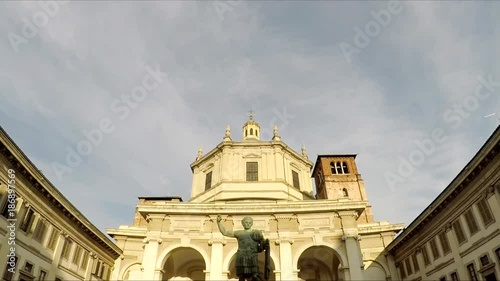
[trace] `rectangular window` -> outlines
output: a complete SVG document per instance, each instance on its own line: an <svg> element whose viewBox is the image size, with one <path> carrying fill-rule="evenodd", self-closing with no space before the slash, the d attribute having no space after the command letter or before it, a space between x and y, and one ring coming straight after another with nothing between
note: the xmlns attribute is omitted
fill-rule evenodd
<svg viewBox="0 0 500 281"><path fill-rule="evenodd" d="M33 222L34 216L34 211L30 208L29 207L25 216L22 224L21 225L20 229L24 231L24 232L28 232L30 229Z"/></svg>
<svg viewBox="0 0 500 281"><path fill-rule="evenodd" d="M98 260L94 269L93 274L97 276L98 273L101 265L101 261L99 260Z"/></svg>
<svg viewBox="0 0 500 281"><path fill-rule="evenodd" d="M424 262L424 263L426 266L430 264L430 261L427 250L425 243L424 245L423 245L421 250Z"/></svg>
<svg viewBox="0 0 500 281"><path fill-rule="evenodd" d="M434 260L438 259L440 256L440 255L436 242L435 238L432 238L430 241L430 245Z"/></svg>
<svg viewBox="0 0 500 281"><path fill-rule="evenodd" d="M462 227L459 219L458 219L452 224L458 243L460 244L466 241L466 238Z"/></svg>
<svg viewBox="0 0 500 281"><path fill-rule="evenodd" d="M82 254L82 248L80 246L76 246L75 252L73 256L72 263L77 264L75 265L79 265L81 260Z"/></svg>
<svg viewBox="0 0 500 281"><path fill-rule="evenodd" d="M471 281L478 281L478 279L477 272L476 272L474 264L471 264L467 265L467 268L469 275Z"/></svg>
<svg viewBox="0 0 500 281"><path fill-rule="evenodd" d="M458 276L456 272L454 272L450 274L451 280L454 281L459 281L459 280Z"/></svg>
<svg viewBox="0 0 500 281"><path fill-rule="evenodd" d="M438 237L440 237L439 238L443 252L443 256L444 255L448 254L451 250L451 249L448 238L446 232L441 232Z"/></svg>
<svg viewBox="0 0 500 281"><path fill-rule="evenodd" d="M89 257L89 252L88 252L84 250L83 257L80 265L78 266L82 269L86 270L88 265Z"/></svg>
<svg viewBox="0 0 500 281"><path fill-rule="evenodd" d="M487 255L484 255L480 257L480 260L481 264L483 267L489 264L489 262L490 264L489 259Z"/></svg>
<svg viewBox="0 0 500 281"><path fill-rule="evenodd" d="M47 273L45 271L41 270L40 271L40 272L39 276L38 281L45 281Z"/></svg>
<svg viewBox="0 0 500 281"><path fill-rule="evenodd" d="M3 204L3 206L1 202L0 203L1 207L0 214L1 215L6 218L8 218L9 210L8 206L9 204L8 199L9 201L8 197Z"/></svg>
<svg viewBox="0 0 500 281"><path fill-rule="evenodd" d="M419 270L419 266L417 256L418 255L414 254L412 256L413 266L415 270L415 272L418 272Z"/></svg>
<svg viewBox="0 0 500 281"><path fill-rule="evenodd" d="M33 234L33 238L34 240L39 242L42 243L46 233L47 229L47 225L45 220L41 218L40 218L36 226L35 230Z"/></svg>
<svg viewBox="0 0 500 281"><path fill-rule="evenodd" d="M409 257L405 259L405 265L408 275L411 275L413 272L410 261L410 257Z"/></svg>
<svg viewBox="0 0 500 281"><path fill-rule="evenodd" d="M72 247L73 242L71 240L67 239L66 239L64 243L61 255L62 258L67 260L69 258L71 249Z"/></svg>
<svg viewBox="0 0 500 281"><path fill-rule="evenodd" d="M55 250L58 240L59 236L59 232L56 228L52 228L51 234L49 238L49 240L47 244L47 248L53 251Z"/></svg>
<svg viewBox="0 0 500 281"><path fill-rule="evenodd" d="M499 261L500 263L500 248L497 248L495 251L497 258Z"/></svg>
<svg viewBox="0 0 500 281"><path fill-rule="evenodd" d="M464 213L464 214L468 228L470 232L471 236L479 231L479 228L474 216L472 209L472 208L468 210Z"/></svg>
<svg viewBox="0 0 500 281"><path fill-rule="evenodd" d="M24 271L31 273L33 269L33 264L29 262L26 262L24 267Z"/></svg>
<svg viewBox="0 0 500 281"><path fill-rule="evenodd" d="M7 265L4 273L3 280L7 281L11 281L13 278L14 272L17 271L17 261L18 259L15 255L13 258L12 256L13 262L14 263L7 263ZM13 268L12 266L13 264Z"/></svg>
<svg viewBox="0 0 500 281"><path fill-rule="evenodd" d="M212 180L212 171L211 171L207 173L205 179L205 190L209 190L211 188Z"/></svg>
<svg viewBox="0 0 500 281"><path fill-rule="evenodd" d="M402 279L403 279L406 277L405 268L404 270L404 265L402 262L399 267L401 278Z"/></svg>
<svg viewBox="0 0 500 281"><path fill-rule="evenodd" d="M246 181L258 181L258 163L256 162L247 162L246 165Z"/></svg>
<svg viewBox="0 0 500 281"><path fill-rule="evenodd" d="M293 185L295 188L300 189L300 185L299 176L297 172L292 170L292 173Z"/></svg>
<svg viewBox="0 0 500 281"><path fill-rule="evenodd" d="M477 205L479 210L479 212L483 222L483 224L485 227L495 221L495 220L489 207L489 205L486 199L484 197L483 199L479 201Z"/></svg>

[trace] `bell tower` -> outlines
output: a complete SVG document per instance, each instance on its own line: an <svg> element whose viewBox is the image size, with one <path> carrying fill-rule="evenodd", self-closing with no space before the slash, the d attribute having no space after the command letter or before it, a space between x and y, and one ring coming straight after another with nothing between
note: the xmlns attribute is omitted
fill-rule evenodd
<svg viewBox="0 0 500 281"><path fill-rule="evenodd" d="M318 155L317 161L313 170L313 175L316 185L316 195L317 199L343 199L355 201L368 201L363 180L358 172L355 160L356 156L355 154L351 155ZM371 206L367 206L358 219L358 222L365 223L374 222L371 208Z"/></svg>

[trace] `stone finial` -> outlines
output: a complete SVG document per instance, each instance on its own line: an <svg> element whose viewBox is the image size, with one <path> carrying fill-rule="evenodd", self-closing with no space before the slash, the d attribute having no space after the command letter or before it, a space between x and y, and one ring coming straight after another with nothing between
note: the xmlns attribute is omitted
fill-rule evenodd
<svg viewBox="0 0 500 281"><path fill-rule="evenodd" d="M307 159L308 159L307 152L305 146L306 145L302 145L301 152L302 150L302 156Z"/></svg>
<svg viewBox="0 0 500 281"><path fill-rule="evenodd" d="M226 128L225 135L223 139L225 141L229 141L233 140L231 138L230 126L228 125Z"/></svg>
<svg viewBox="0 0 500 281"><path fill-rule="evenodd" d="M199 160L203 155L203 150L201 145L198 150L196 160Z"/></svg>
<svg viewBox="0 0 500 281"><path fill-rule="evenodd" d="M274 125L273 133L273 137L272 140L276 141L280 141L280 137L278 127L277 125Z"/></svg>

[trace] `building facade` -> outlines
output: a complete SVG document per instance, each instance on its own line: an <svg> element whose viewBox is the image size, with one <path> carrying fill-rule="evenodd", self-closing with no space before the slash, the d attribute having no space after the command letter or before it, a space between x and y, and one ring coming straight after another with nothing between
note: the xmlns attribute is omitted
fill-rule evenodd
<svg viewBox="0 0 500 281"><path fill-rule="evenodd" d="M237 249L237 239L222 236L217 226L216 217L221 214L226 230L238 230L243 228L240 222L243 217L250 216L254 219L254 228L261 230L271 243L270 251L272 272L270 280L386 280L397 276L396 268L383 253L384 249L401 229L402 225L374 221L366 194L363 180L358 172L354 155L319 155L315 163L309 160L304 147L299 154L283 142L276 127L271 140L260 140L260 125L251 117L242 128L243 140L233 141L229 126L221 143L204 155L200 149L195 161L191 165L193 176L190 201L184 202L180 197L141 197L137 205L133 224L107 230L124 253L117 261L111 279L116 280L224 280L235 279L234 260ZM318 192L314 195L311 177L311 170ZM262 254L259 261L263 270L264 258Z"/></svg>
<svg viewBox="0 0 500 281"><path fill-rule="evenodd" d="M500 126L492 135L473 158L448 186L386 249L390 258L394 260L401 280L471 280L475 281L480 280L491 281L500 280Z"/></svg>
<svg viewBox="0 0 500 281"><path fill-rule="evenodd" d="M109 280L110 275L115 261L121 254L121 250L108 238L86 219L44 176L17 146L0 126L0 275L4 281L19 280L51 280Z"/></svg>

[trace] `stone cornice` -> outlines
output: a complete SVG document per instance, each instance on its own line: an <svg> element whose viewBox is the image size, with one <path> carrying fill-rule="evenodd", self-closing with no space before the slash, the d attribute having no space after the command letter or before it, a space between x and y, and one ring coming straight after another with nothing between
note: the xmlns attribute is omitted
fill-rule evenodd
<svg viewBox="0 0 500 281"><path fill-rule="evenodd" d="M45 198L47 203L50 204L72 223L76 229L81 229L83 233L87 235L103 249L115 260L121 253L121 249L110 240L100 231L75 207L74 207L36 167L0 126L0 154L3 155L16 171L16 175L23 177L32 188L31 191L41 198Z"/></svg>
<svg viewBox="0 0 500 281"><path fill-rule="evenodd" d="M389 224L387 225L381 225L362 227L364 226L358 226L358 232L361 236L361 234L365 235L378 233L385 232L398 232L403 229L404 229L404 224Z"/></svg>
<svg viewBox="0 0 500 281"><path fill-rule="evenodd" d="M252 214L258 215L261 214L290 214L311 213L336 212L349 211L349 214L361 213L368 205L368 201L358 201L340 202L336 200L310 200L312 201L292 202L281 203L275 202L260 202L228 203L224 202L212 203L185 203L174 202L163 205L137 205L137 210L144 215L159 213L191 215L200 215L219 214L223 215Z"/></svg>
<svg viewBox="0 0 500 281"><path fill-rule="evenodd" d="M147 229L143 228L129 227L121 227L119 228L112 228L106 229L106 232L112 237L116 237L121 236L134 238L145 238L147 235Z"/></svg>
<svg viewBox="0 0 500 281"><path fill-rule="evenodd" d="M426 226L430 223L462 193L488 166L498 155L500 150L500 125L473 158L462 170L445 189L399 236L387 246L387 250L391 252L397 249L417 234L426 229Z"/></svg>

